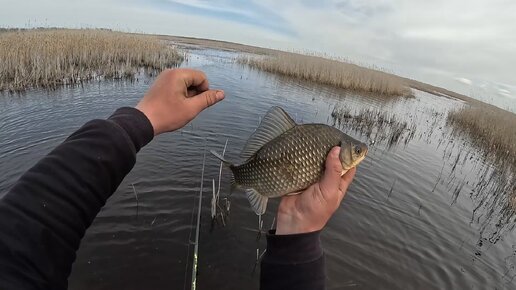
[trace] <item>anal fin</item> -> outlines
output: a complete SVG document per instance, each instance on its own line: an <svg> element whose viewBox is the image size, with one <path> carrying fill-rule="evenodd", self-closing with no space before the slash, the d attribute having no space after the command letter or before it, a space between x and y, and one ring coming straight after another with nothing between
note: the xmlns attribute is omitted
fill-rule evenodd
<svg viewBox="0 0 516 290"><path fill-rule="evenodd" d="M264 196L259 193L254 189L250 188L252 189L246 189L245 192L248 199L250 203L251 207L257 215L263 215L265 212L267 207L268 197Z"/></svg>

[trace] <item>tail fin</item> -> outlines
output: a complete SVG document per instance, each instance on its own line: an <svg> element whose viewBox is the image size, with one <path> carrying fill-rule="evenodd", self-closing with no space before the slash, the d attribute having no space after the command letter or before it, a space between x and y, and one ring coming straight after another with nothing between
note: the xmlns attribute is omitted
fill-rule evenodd
<svg viewBox="0 0 516 290"><path fill-rule="evenodd" d="M212 154L218 159L226 165L226 166L231 167L233 164L228 161L223 157L219 154L213 150L210 150L211 155Z"/></svg>

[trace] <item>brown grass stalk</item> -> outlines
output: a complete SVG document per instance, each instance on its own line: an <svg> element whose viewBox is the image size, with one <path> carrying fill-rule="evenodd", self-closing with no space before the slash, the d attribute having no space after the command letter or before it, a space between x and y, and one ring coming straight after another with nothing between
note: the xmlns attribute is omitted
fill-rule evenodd
<svg viewBox="0 0 516 290"><path fill-rule="evenodd" d="M274 55L265 57L240 57L237 62L259 69L266 71L334 86L353 90L362 91L380 94L388 97L399 96L407 96L411 94L410 90L399 77L380 71L363 67L338 60L334 60L316 56L285 52L278 52Z"/></svg>
<svg viewBox="0 0 516 290"><path fill-rule="evenodd" d="M176 65L182 61L182 56L174 48L169 46L154 36L128 34L124 33L105 30L81 29L49 29L41 30L9 31L0 34L0 91L20 91L30 87L55 87L59 85L77 83L98 77L113 78L133 77L141 67L159 70Z"/></svg>

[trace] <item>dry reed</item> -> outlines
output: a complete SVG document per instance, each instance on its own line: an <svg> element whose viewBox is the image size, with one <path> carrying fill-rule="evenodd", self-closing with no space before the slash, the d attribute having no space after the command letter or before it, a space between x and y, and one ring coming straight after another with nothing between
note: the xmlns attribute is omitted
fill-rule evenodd
<svg viewBox="0 0 516 290"><path fill-rule="evenodd" d="M399 77L380 71L337 60L334 60L316 56L285 52L278 52L273 55L265 57L240 57L237 62L262 70L321 83L352 90L362 91L380 94L388 97L401 96L407 96L411 94L410 90Z"/></svg>
<svg viewBox="0 0 516 290"><path fill-rule="evenodd" d="M98 77L113 78L133 77L141 67L146 68L161 70L167 67L175 66L182 60L182 56L172 47L167 45L155 36L135 35L105 30L79 29L50 29L48 30L36 30L5 32L0 34L0 91L19 91L31 87L54 87L64 84L73 84Z"/></svg>
<svg viewBox="0 0 516 290"><path fill-rule="evenodd" d="M486 156L492 156L499 160L504 161L504 163L512 165L516 171L516 114L487 105L483 106L466 106L454 111L451 111L448 115L447 120L455 129L465 133L470 136L473 143L483 149Z"/></svg>

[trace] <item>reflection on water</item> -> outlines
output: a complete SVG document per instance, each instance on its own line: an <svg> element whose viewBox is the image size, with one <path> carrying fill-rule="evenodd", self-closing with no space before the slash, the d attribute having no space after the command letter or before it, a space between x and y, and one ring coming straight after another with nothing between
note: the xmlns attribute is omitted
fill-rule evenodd
<svg viewBox="0 0 516 290"><path fill-rule="evenodd" d="M498 242L507 232L511 232L514 227L514 223L516 220L516 206L515 202L516 192L516 174L514 165L499 159L488 158L490 156L471 147L469 138L458 133L453 129L443 133L443 139L450 140L443 150L443 157L454 161L450 163L452 175L449 178L448 184L456 187L453 191L454 202L463 190L465 185L469 185L469 194L475 205L471 217L471 222L479 225L480 234L483 240L493 243ZM475 176L472 182L465 177L454 175L457 169L462 171L469 170L467 176Z"/></svg>
<svg viewBox="0 0 516 290"><path fill-rule="evenodd" d="M466 138L453 132L446 124L447 112L463 103L415 91L415 98L388 102L371 95L362 96L346 91L251 70L233 63L234 53L198 49L190 54L186 65L204 70L208 76L212 87L225 89L227 97L225 101L211 108L180 131L158 137L140 152L137 163L96 219L83 240L70 280L70 289L182 289L191 279L191 233L196 229L191 217L196 209L205 139L209 148L222 153L227 138L227 159L238 161L240 151L264 114L273 105L282 106L298 123L327 123L370 145L368 156L359 167L345 201L324 230L322 238L327 257L328 289L385 289L515 289L516 262L514 240L514 175L486 159ZM0 195L4 194L21 174L83 123L94 118L104 118L120 106L134 106L153 80L141 75L136 82L103 82L49 92L34 90L23 96L0 96ZM243 194L237 191L231 196L231 211L224 224L211 224L212 179L218 180L220 163L207 155L200 239L198 289L258 289L258 273L254 272L256 248L265 249L265 239L256 240L257 220ZM220 196L222 204L230 190L228 170L223 170ZM264 219L264 229L271 226L278 200L272 200ZM138 193L137 203L132 184Z"/></svg>

